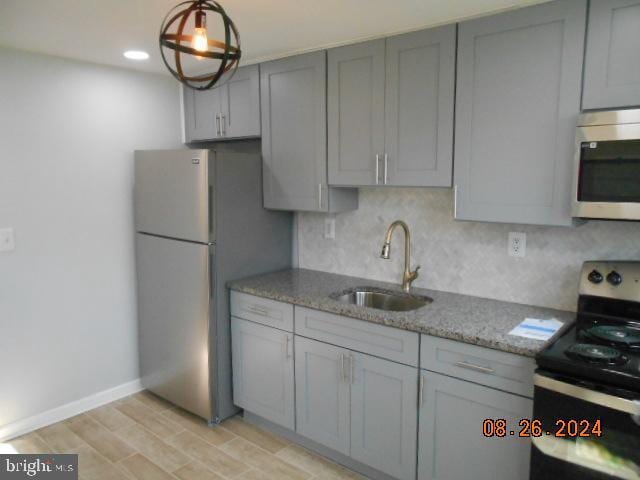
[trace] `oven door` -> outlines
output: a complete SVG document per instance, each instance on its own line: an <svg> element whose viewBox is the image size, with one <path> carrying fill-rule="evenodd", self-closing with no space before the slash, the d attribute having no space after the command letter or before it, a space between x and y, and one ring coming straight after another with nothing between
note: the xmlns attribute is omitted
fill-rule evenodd
<svg viewBox="0 0 640 480"><path fill-rule="evenodd" d="M640 479L640 394L618 389L605 390L595 385L568 379L558 375L538 370L534 378L534 420L540 421L541 429L532 439L531 480L567 480L571 479L592 480L626 479L635 480Z"/></svg>
<svg viewBox="0 0 640 480"><path fill-rule="evenodd" d="M578 128L576 150L572 213L574 217L636 220L640 219L640 123L589 126Z"/></svg>

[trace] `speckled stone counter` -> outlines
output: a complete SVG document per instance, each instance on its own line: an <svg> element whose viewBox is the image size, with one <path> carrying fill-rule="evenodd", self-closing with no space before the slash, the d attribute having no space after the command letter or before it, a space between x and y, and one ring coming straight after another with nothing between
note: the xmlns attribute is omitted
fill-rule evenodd
<svg viewBox="0 0 640 480"><path fill-rule="evenodd" d="M406 312L390 312L347 304L333 299L329 295L356 287L373 287L402 292L400 285L304 269L293 269L246 278L228 283L229 288L241 292L385 325L527 356L534 356L545 346L547 342L509 335L509 331L526 318L550 319L555 318L569 325L575 318L575 313L444 292L416 288L412 289L412 293L433 298L433 303L415 310Z"/></svg>

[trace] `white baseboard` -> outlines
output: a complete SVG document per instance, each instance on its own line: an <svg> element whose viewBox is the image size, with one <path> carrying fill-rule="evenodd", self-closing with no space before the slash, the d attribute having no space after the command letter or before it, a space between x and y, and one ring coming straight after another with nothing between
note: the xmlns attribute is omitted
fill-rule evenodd
<svg viewBox="0 0 640 480"><path fill-rule="evenodd" d="M137 379L120 385L91 395L33 416L8 424L0 426L0 441L5 441L58 422L138 392L144 389L139 379Z"/></svg>

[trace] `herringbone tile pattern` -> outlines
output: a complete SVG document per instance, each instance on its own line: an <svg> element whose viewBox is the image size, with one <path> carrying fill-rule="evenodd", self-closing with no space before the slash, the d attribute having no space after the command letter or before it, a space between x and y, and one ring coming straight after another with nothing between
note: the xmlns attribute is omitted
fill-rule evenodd
<svg viewBox="0 0 640 480"><path fill-rule="evenodd" d="M64 421L44 428L11 441L2 446L18 453L77 453L79 457L79 477L84 480L319 480L358 479L362 477L299 446L247 423L240 417L234 417L215 427L208 427L204 421L170 404L147 392L142 392Z"/></svg>
<svg viewBox="0 0 640 480"><path fill-rule="evenodd" d="M419 287L566 310L576 310L578 275L583 261L614 259L640 260L640 222L620 222L592 221L576 227L550 227L458 221L453 220L453 192L449 189L421 188L360 188L359 210L336 215L336 239L323 238L325 214L298 213L299 259L300 267L397 283L401 281L404 254L402 234L398 231L394 235L390 261L379 258L387 226L396 219L404 220L410 225L412 236L412 265L421 265L420 276L413 285ZM527 250L525 259L507 256L507 238L510 231L527 233Z"/></svg>

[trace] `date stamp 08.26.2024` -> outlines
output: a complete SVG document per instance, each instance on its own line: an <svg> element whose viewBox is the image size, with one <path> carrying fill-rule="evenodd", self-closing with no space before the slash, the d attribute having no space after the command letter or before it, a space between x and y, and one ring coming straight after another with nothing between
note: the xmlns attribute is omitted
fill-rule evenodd
<svg viewBox="0 0 640 480"><path fill-rule="evenodd" d="M482 422L482 432L485 437L490 438L506 438L513 437L526 438L550 436L550 437L569 438L602 437L602 427L600 419L557 419L552 428L544 428L542 420L536 419L523 418L511 424L505 419L499 418L495 419L487 418Z"/></svg>

